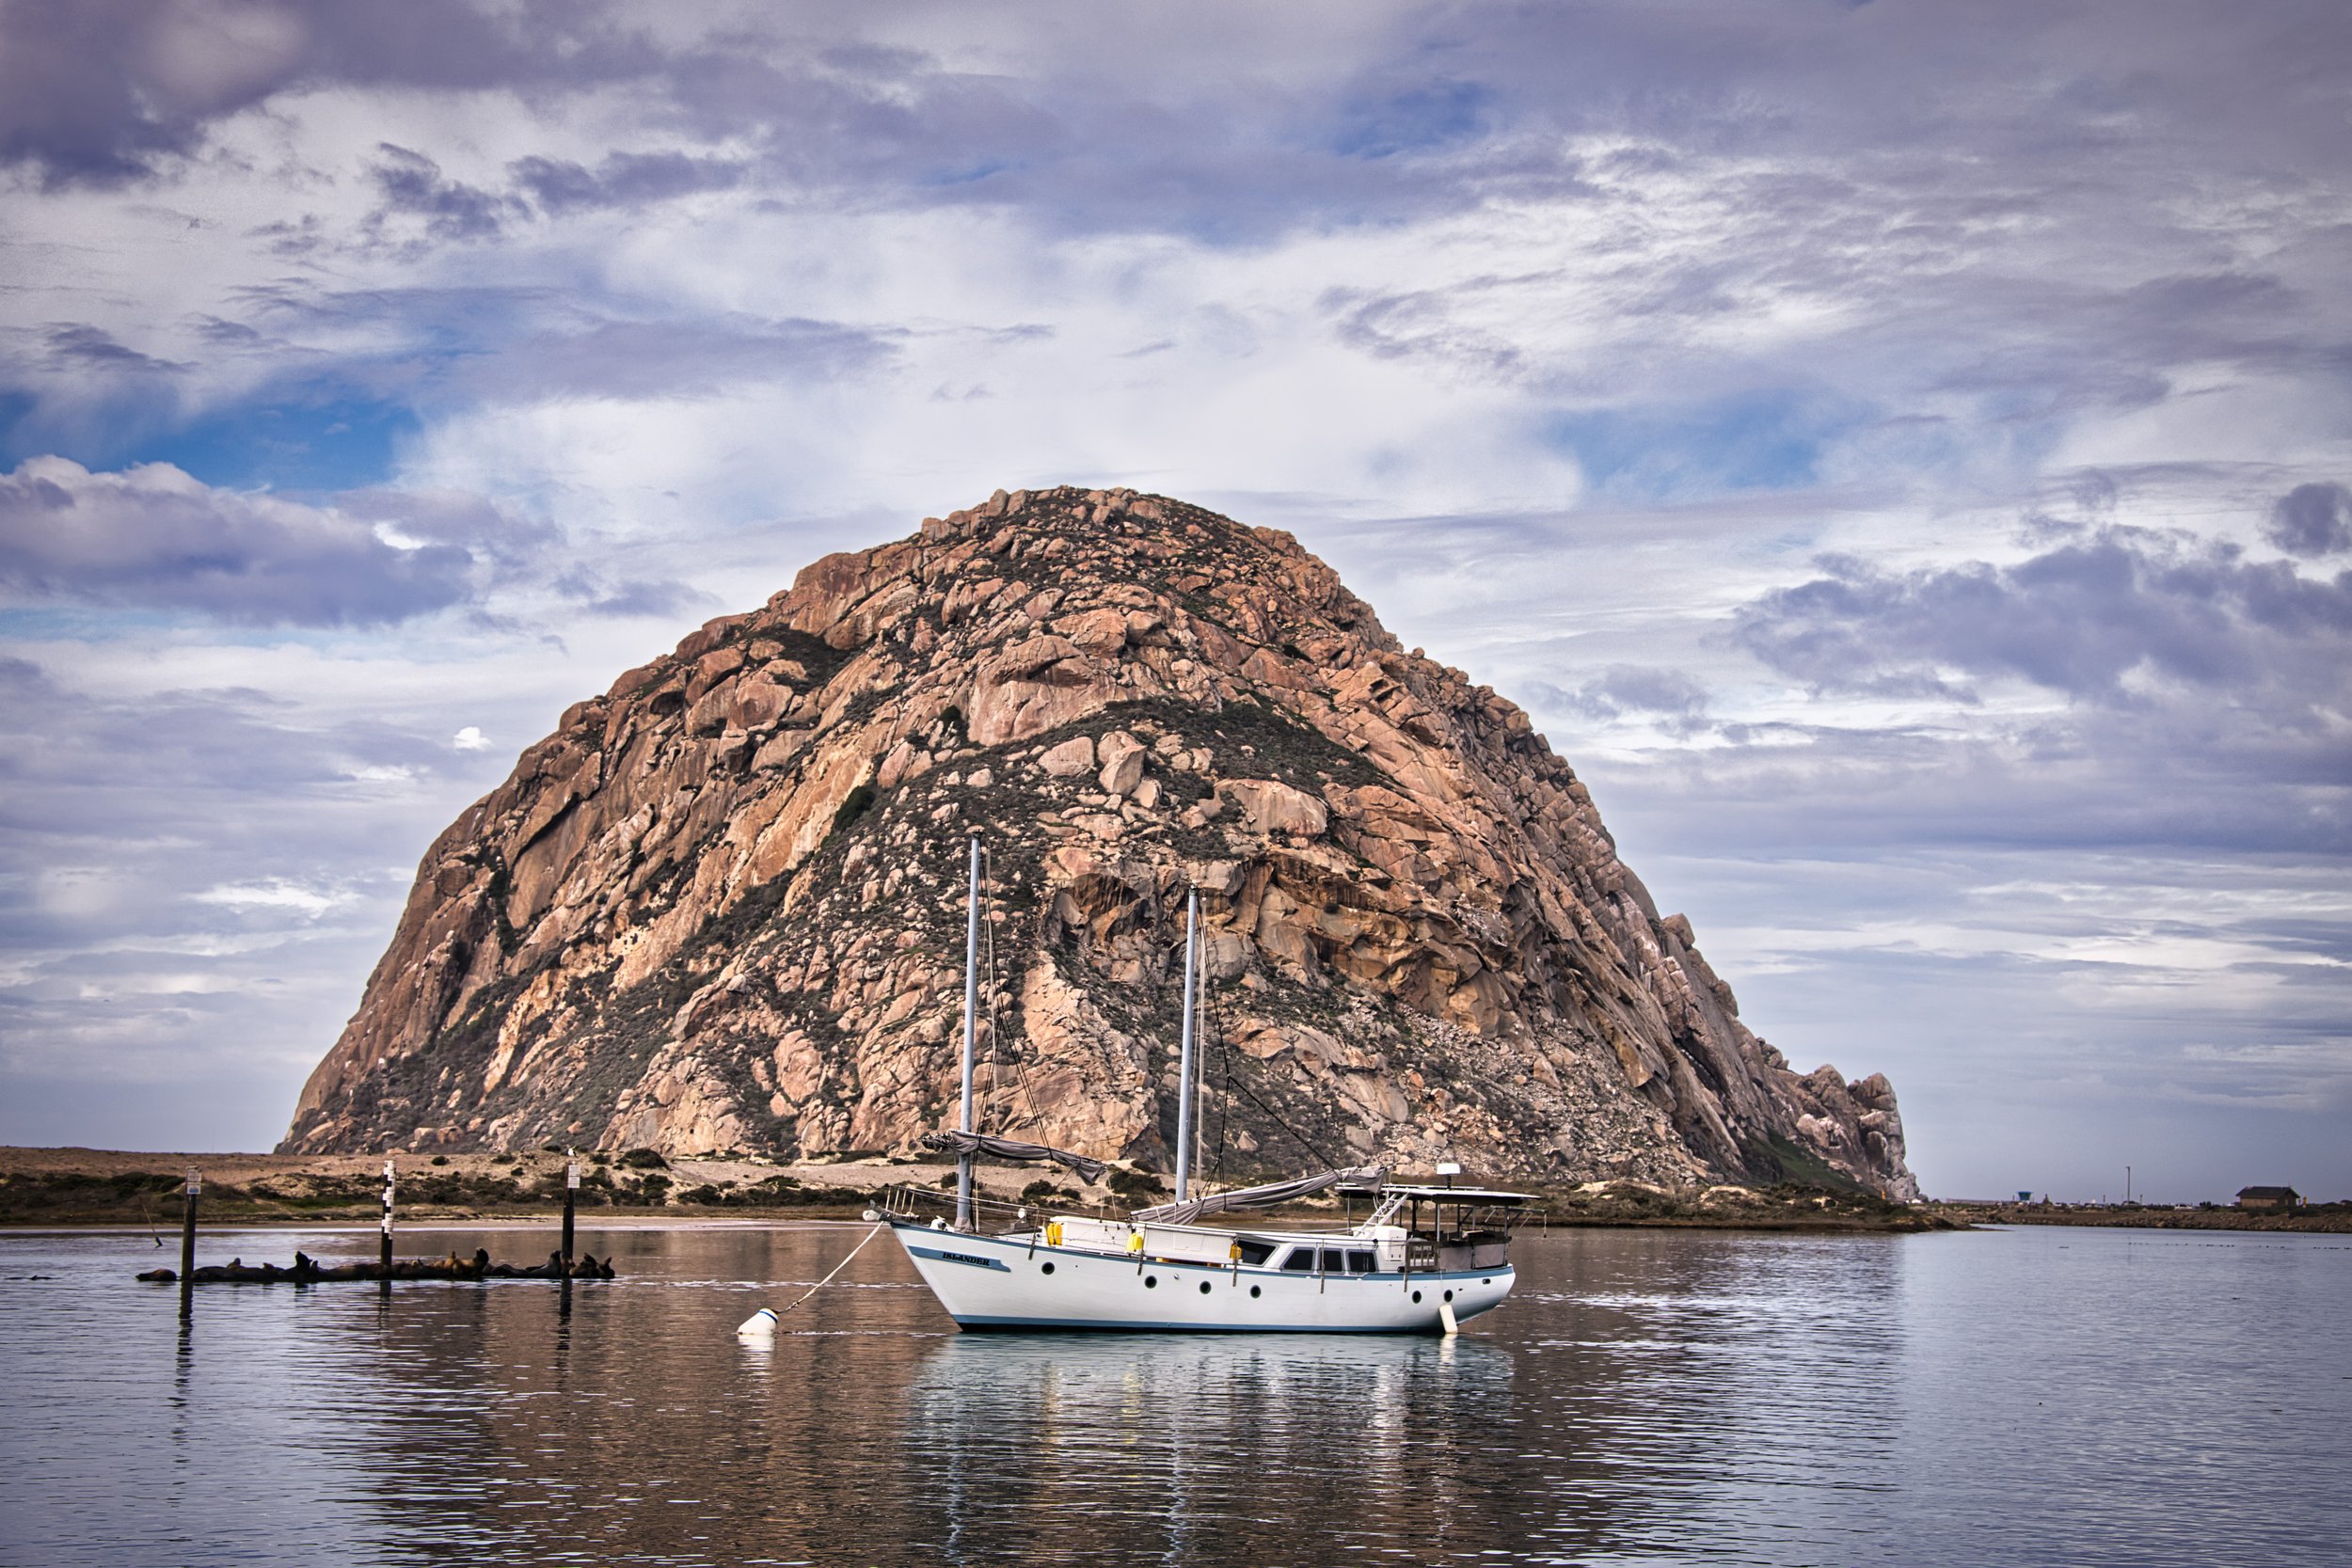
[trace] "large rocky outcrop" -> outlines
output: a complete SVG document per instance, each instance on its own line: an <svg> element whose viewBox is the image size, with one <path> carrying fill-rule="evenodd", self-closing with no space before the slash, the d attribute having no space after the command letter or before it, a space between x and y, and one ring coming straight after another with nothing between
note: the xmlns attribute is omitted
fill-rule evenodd
<svg viewBox="0 0 2352 1568"><path fill-rule="evenodd" d="M1683 1181L1830 1168L1896 1197L1915 1196L1892 1087L1823 1069L1801 1077L1740 1022L1731 991L1618 858L1584 788L1512 703L1399 644L1327 567L1290 538L1155 497L1067 489L1009 495L923 525L919 536L817 562L761 610L717 620L581 704L435 843L358 1012L302 1093L286 1150L504 1148L558 1142L801 1157L904 1148L953 1113L961 996L964 841L978 832L992 857L982 1124L1104 1157L1164 1163L1171 1135L1184 890L1200 887L1207 913L1206 1135L1231 1176L1375 1155L1410 1167L1450 1156L1520 1176Z"/></svg>

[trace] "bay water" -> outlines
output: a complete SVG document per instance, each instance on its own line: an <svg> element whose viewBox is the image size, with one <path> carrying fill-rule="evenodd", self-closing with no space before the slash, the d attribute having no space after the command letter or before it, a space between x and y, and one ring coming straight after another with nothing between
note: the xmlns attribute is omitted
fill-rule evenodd
<svg viewBox="0 0 2352 1568"><path fill-rule="evenodd" d="M144 1232L0 1232L0 1564L706 1563L1168 1563L2352 1564L2352 1237L2042 1228L1901 1236L1800 1237L1707 1231L1558 1230L1519 1239L1516 1294L1456 1338L959 1335L883 1234L756 1348L733 1332L760 1305L785 1307L841 1260L871 1227L805 1223L582 1230L581 1246L616 1261L615 1282L204 1287L183 1325L174 1287L135 1284L135 1272L177 1259ZM208 1231L201 1259L372 1259L372 1230ZM405 1229L401 1253L545 1257L548 1228Z"/></svg>

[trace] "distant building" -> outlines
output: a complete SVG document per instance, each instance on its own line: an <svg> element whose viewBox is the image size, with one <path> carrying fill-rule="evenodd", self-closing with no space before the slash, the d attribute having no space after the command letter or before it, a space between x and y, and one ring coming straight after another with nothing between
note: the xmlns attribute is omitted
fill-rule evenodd
<svg viewBox="0 0 2352 1568"><path fill-rule="evenodd" d="M2236 1207L2250 1211L2261 1210L2265 1211L2301 1208L2306 1201L2294 1188L2283 1186L2249 1186L2240 1190L2236 1196Z"/></svg>

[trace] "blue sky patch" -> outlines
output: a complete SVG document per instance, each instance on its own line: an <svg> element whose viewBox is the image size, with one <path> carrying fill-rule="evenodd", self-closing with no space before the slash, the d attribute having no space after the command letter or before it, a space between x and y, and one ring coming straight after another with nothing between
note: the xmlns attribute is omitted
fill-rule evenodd
<svg viewBox="0 0 2352 1568"><path fill-rule="evenodd" d="M1472 138L1484 129L1491 94L1477 83L1438 81L1369 102L1357 102L1344 111L1332 149L1342 156L1379 160L1405 152L1422 151Z"/></svg>
<svg viewBox="0 0 2352 1568"><path fill-rule="evenodd" d="M1560 417L1547 434L1551 445L1573 455L1592 486L1624 499L1654 501L1692 499L1728 492L1796 488L1817 483L1822 453L1832 442L1862 422L1859 414L1820 395L1787 388L1744 393L1688 407L1591 411Z"/></svg>
<svg viewBox="0 0 2352 1568"><path fill-rule="evenodd" d="M351 397L332 397L314 402L295 401L237 405L211 413L179 430L151 436L115 464L168 461L208 484L226 487L334 492L383 483L392 476L398 446L421 429L416 414L405 405Z"/></svg>

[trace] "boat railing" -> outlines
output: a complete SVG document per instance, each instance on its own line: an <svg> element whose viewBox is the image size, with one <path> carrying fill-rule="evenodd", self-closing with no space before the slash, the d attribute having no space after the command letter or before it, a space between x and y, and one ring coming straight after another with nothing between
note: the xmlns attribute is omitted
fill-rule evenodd
<svg viewBox="0 0 2352 1568"><path fill-rule="evenodd" d="M1050 1215L1089 1214L1104 1218L1113 1217L1100 1205L1089 1207L1058 1199L1049 1202L1031 1202L974 1192L970 1200L974 1227L978 1229L1010 1229L1040 1222ZM883 1214L901 1219L945 1218L952 1227L959 1204L954 1190L901 1182L884 1189L876 1207Z"/></svg>

